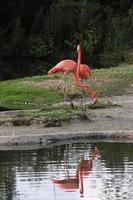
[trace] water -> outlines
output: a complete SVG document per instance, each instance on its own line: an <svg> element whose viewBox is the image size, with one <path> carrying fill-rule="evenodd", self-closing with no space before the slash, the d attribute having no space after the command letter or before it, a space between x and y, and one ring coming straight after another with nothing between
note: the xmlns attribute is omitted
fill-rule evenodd
<svg viewBox="0 0 133 200"><path fill-rule="evenodd" d="M44 149L24 151L0 151L0 200L71 200L77 200L81 199L94 200L133 200L133 144L121 143L107 143L105 142L93 143L87 142L71 143ZM96 152L92 152L95 147Z"/></svg>

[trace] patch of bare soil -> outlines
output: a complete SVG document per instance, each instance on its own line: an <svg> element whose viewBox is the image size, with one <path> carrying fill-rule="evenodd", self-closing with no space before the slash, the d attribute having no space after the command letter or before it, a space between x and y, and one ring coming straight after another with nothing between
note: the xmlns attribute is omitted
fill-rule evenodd
<svg viewBox="0 0 133 200"><path fill-rule="evenodd" d="M58 80L54 79L50 79L52 80L47 80L40 82L34 83L34 85L38 87L49 88L49 87L53 88L54 85L55 87L58 83Z"/></svg>
<svg viewBox="0 0 133 200"><path fill-rule="evenodd" d="M58 84L58 80L56 79L52 79L50 80L46 80L38 82L28 81L23 81L26 83L30 85L32 85L38 87L48 88L49 87L53 87L53 86Z"/></svg>

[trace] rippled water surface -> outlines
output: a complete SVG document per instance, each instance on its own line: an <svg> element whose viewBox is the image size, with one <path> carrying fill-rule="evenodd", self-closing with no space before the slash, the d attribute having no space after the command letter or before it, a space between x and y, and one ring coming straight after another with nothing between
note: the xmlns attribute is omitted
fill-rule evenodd
<svg viewBox="0 0 133 200"><path fill-rule="evenodd" d="M99 143L86 141L82 142L72 143L50 147L46 149L23 151L0 151L0 200L76 200L80 199L95 200L133 200L133 144L121 143Z"/></svg>

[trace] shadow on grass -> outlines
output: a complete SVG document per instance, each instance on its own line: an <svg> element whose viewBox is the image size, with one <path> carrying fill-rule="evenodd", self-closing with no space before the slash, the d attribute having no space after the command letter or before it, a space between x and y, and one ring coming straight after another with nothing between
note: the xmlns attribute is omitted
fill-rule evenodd
<svg viewBox="0 0 133 200"><path fill-rule="evenodd" d="M17 110L15 109L14 109L3 107L0 106L0 112L4 111L8 111Z"/></svg>

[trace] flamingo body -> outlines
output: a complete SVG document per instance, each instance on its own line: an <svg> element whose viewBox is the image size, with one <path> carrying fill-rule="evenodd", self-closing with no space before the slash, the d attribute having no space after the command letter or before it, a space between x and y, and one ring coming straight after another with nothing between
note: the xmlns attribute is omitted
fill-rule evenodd
<svg viewBox="0 0 133 200"><path fill-rule="evenodd" d="M91 74L91 71L88 65L84 64L80 64L79 75L79 76L83 81L83 79L87 80Z"/></svg>
<svg viewBox="0 0 133 200"><path fill-rule="evenodd" d="M66 60L63 60L56 65L48 71L48 74L51 74L59 72L63 72L67 74L67 73L71 72L75 72L77 67L77 63L75 61L68 59L64 59Z"/></svg>
<svg viewBox="0 0 133 200"><path fill-rule="evenodd" d="M74 60L66 59L58 63L48 71L48 74L53 74L59 72L64 72L65 74L69 73L73 73L74 75L74 77L77 69L77 64ZM81 64L79 72L79 77L82 79L88 79L90 75L90 67L89 69L88 65L84 64Z"/></svg>
<svg viewBox="0 0 133 200"><path fill-rule="evenodd" d="M79 179L76 177L69 177L71 178L61 179L63 180L52 179L52 182L57 185L62 189L68 190L69 188L69 190L72 189L78 189L79 187Z"/></svg>

